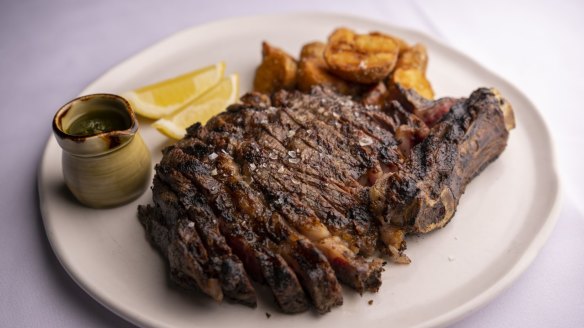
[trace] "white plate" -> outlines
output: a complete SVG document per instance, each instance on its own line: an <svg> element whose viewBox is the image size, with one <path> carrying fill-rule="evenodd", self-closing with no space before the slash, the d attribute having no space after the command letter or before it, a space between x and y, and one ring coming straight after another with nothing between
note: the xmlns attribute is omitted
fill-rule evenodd
<svg viewBox="0 0 584 328"><path fill-rule="evenodd" d="M292 316L280 314L267 296L263 297L257 309L226 303L219 305L204 297L188 295L169 285L164 261L150 246L136 217L136 206L151 201L150 190L132 204L112 209L94 210L82 206L72 200L63 183L60 158L61 150L53 137L48 141L39 175L40 203L47 234L55 253L72 278L95 299L124 318L139 325L162 327L257 327L362 326L373 327L440 326L453 322L489 301L511 283L532 261L553 228L558 211L559 189L550 135L534 105L513 86L460 53L420 33L365 19L331 14L294 14L230 19L188 29L164 40L112 69L88 87L83 93L110 92L117 93L222 60L228 62L228 72L240 72L242 79L242 90L249 90L254 71L260 60L260 41L267 40L297 55L302 44L314 40L323 40L337 26L348 26L359 31L379 30L397 35L411 42L423 42L428 48L430 61L428 74L438 96L467 96L478 86L495 86L513 103L518 124L504 153L469 185L452 222L445 228L425 236L410 238L408 254L414 261L408 266L390 266L383 275L383 285L377 294L359 295L345 287L345 304L324 316L307 313ZM161 159L160 150L168 141L143 121L142 133L157 162ZM272 314L268 321L266 311Z"/></svg>

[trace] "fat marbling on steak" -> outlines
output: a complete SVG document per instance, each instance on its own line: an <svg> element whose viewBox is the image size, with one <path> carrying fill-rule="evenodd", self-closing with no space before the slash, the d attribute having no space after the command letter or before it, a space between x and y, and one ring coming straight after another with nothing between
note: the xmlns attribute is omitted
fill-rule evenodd
<svg viewBox="0 0 584 328"><path fill-rule="evenodd" d="M368 105L317 87L309 94L281 91L269 98L259 94L249 94L204 125L196 124L190 127L184 139L164 149L163 158L156 168L153 187L153 205L139 206L139 218L150 240L168 260L172 280L184 287L199 291L218 301L225 298L255 307L257 299L252 280L267 285L284 313L305 312L311 305L321 314L343 303L341 283L361 292L376 292L380 286L383 261L378 254L387 254L397 262L406 262L404 235L408 233L425 233L445 225L452 217L466 185L504 150L513 120L511 107L495 90L482 88L472 93L468 99L445 99L434 101L394 101L384 106Z"/></svg>

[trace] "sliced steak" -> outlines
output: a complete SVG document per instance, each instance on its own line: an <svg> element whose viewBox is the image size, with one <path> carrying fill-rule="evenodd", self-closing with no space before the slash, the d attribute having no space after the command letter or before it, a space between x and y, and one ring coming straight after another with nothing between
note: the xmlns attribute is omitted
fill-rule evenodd
<svg viewBox="0 0 584 328"><path fill-rule="evenodd" d="M494 91L480 88L467 99L447 98L430 102L411 97L378 105L365 105L321 88L314 88L311 94L281 91L269 98L252 92L204 125L196 124L188 129L185 138L164 150L163 160L156 167L153 191L154 205L139 207L139 216L151 241L168 258L173 279L185 287L199 290L217 300L224 297L255 306L256 296L249 279L268 285L278 305L287 313L305 312L310 301L320 314L343 303L340 281L360 292L377 291L381 283L382 260L374 255L388 253L396 262L406 263L410 261L403 253L406 233L424 233L443 226L451 219L466 185L503 151L513 122L510 106Z"/></svg>

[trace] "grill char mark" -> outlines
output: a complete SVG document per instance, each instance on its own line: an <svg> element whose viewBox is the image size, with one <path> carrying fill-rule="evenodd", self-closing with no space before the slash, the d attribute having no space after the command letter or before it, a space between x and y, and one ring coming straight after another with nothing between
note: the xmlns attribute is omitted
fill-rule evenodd
<svg viewBox="0 0 584 328"><path fill-rule="evenodd" d="M177 230L169 229L164 223L160 222L164 219L160 206L139 206L139 217L141 222L144 226L152 244L167 256L170 269L170 275L172 280L183 288L190 290L197 290L202 292L219 302L223 299L223 293L218 279L209 276L206 267L208 260L206 251L203 247L197 232L183 222L177 224L178 220L175 222ZM159 192L165 193L160 188L155 186ZM155 181L155 185L159 186L160 182Z"/></svg>
<svg viewBox="0 0 584 328"><path fill-rule="evenodd" d="M229 217L222 226L223 233L228 237L228 241L234 252L241 258L250 274L258 281L267 283L270 287L276 301L285 313L295 313L302 312L308 309L307 299L296 275L281 256L270 247L265 240L266 233L257 234L254 230L260 221L265 221L264 217L258 218L258 216L270 215L267 213L259 213L250 209L253 203L243 187L245 183L239 175L239 168L229 157L222 153L214 160L219 173L213 177L223 184L225 190L219 191L220 195L214 199L218 211ZM206 145L203 141L193 137L185 139L179 144L179 148L172 150L185 152L179 156L192 160L189 153L193 154L198 153L193 149L198 149ZM198 158L204 161L209 161L208 152L200 152Z"/></svg>
<svg viewBox="0 0 584 328"><path fill-rule="evenodd" d="M172 157L166 157L156 168L157 174L177 196L179 202L184 208L189 220L193 222L209 254L209 266L214 277L219 279L223 293L228 298L247 305L255 307L257 303L256 293L246 272L241 261L232 252L220 230L220 218L215 215L209 206L208 195L202 195L199 191L182 172L188 172L192 170L200 172L204 170L203 168L190 166L185 162L179 171L164 160Z"/></svg>
<svg viewBox="0 0 584 328"><path fill-rule="evenodd" d="M311 197L301 197L309 201L311 206L304 206L298 197L304 196L295 194L283 187L284 181L276 181L276 167L271 167L267 176L256 176L260 171L259 167L250 174L256 185L262 180L263 184L257 186L274 205L276 210L282 214L290 224L315 243L327 256L341 280L361 292L365 290L372 291L377 290L380 284L381 260L377 259L370 263L358 256L341 240L331 237L327 228L342 225L344 229L337 229L340 235L348 240L351 235L361 232L363 235L368 234L362 238L352 238L361 243L360 247L353 247L358 251L361 247L368 254L372 253L375 247L377 232L371 224L365 227L359 226L359 222L366 223L372 221L358 220L367 213L366 209L359 211L345 209L344 214L340 214L330 206L325 209L318 203L313 201ZM268 120L273 120L262 111L242 106L229 112L210 124L208 137L212 140L236 140L241 133L234 127L247 128L246 132L250 135L260 135L263 128ZM234 147L240 150L234 154L240 163L246 163L263 168L268 165L264 162L272 157L263 150L267 149L270 154L281 153L288 150L280 142L281 149L269 148L267 143L261 146L249 141L245 141L240 143L234 142ZM291 175L298 177L303 174L303 169L293 165ZM289 122L281 125L288 131L293 122ZM270 134L283 136L282 131L272 130ZM226 131L237 136L231 138L223 135ZM323 218L329 221L328 227L322 225ZM354 221L350 222L347 218L348 214ZM279 166L290 165L287 161ZM270 126L278 126L276 121ZM360 211L363 215L354 215ZM229 113L238 114L230 117ZM313 191L312 196L318 196ZM262 149L263 154L258 153ZM323 203L327 203L322 197ZM256 134L254 127L258 130Z"/></svg>
<svg viewBox="0 0 584 328"><path fill-rule="evenodd" d="M280 149L261 147L253 143L245 142L237 147L243 151L238 156L258 168L251 174L255 183L264 182L259 186L271 201L293 226L299 229L319 246L336 268L337 273L343 281L360 291L367 290L376 290L380 283L380 259L368 264L363 258L357 256L338 239L331 239L324 242L319 241L330 236L325 227L319 227L323 218L329 220L328 227L343 226L344 230L338 229L343 238L359 232L365 232L369 233L370 238L359 238L354 240L361 241L365 240L367 245L367 253L372 253L375 247L377 230L367 231L369 227L358 227L359 222L368 223L367 219L359 220L368 213L366 208L359 210L345 208L342 215L331 206L324 208L319 204L328 202L320 196L322 202L314 202L313 198L318 197L318 193L313 190L310 196L301 198L309 201L311 206L307 207L302 204L297 197L302 196L284 187L285 182L275 176L276 167L271 167L267 176L256 176L267 165L273 164L265 164L271 154L278 152L280 158L284 157L281 152L289 150L282 145L286 142L282 130L298 129L292 121L281 123L282 129L269 131L271 135L278 135L282 140ZM245 126L249 129L256 127L260 129L269 122L271 127L278 126L278 121L253 108L249 109L242 106L231 112L237 113L237 119L244 118L241 122L229 118L227 113L221 119L211 124L211 129L215 131L233 131L233 126ZM288 177L297 177L304 176L300 167L298 165ZM263 148L269 149L268 153L257 153ZM345 202L347 208L346 200L339 199L337 205ZM303 183L303 188L313 188ZM289 165L286 161L280 168ZM352 222L347 220L347 216L351 216ZM249 133L254 136L262 133ZM356 201L351 205L356 205Z"/></svg>
<svg viewBox="0 0 584 328"><path fill-rule="evenodd" d="M330 209L323 208L313 209L319 205L312 202L306 205L302 202L310 199L299 190L307 186L293 183L285 183L286 179L292 180L298 177L289 172L279 173L283 178L275 178L268 169L261 164L261 160L267 158L257 153L258 148L248 144L248 147L242 145L242 153L253 152L254 156L246 156L250 159L259 160L251 163L257 168L250 173L253 183L266 197L269 203L295 228L315 243L327 257L340 280L361 292L377 290L380 284L381 261L375 258L370 264L352 251L345 242L335 236L331 236L331 232L323 224L322 217L334 215L337 217L337 222L348 219Z"/></svg>
<svg viewBox="0 0 584 328"><path fill-rule="evenodd" d="M288 231L288 235L279 235L281 240L291 240L291 242L282 244L274 248L281 254L288 264L292 267L298 278L311 297L317 311L321 313L328 312L334 306L342 304L341 288L330 265L321 253L316 248L313 244L307 241L302 241L301 236L295 236ZM199 175L198 172L203 171L202 164L199 160L184 153L178 148L170 150L168 158L176 160L173 166L182 165L181 171L185 173L197 187L207 195L216 208L217 212L221 213L224 223L235 219L233 208L229 205L231 196L226 193L223 184L208 175ZM298 302L281 299L283 304L295 304ZM239 225L245 225L245 221L236 220L232 223ZM281 228L275 231L280 231L286 231ZM288 293L282 296L290 296ZM271 277L267 278L276 279Z"/></svg>
<svg viewBox="0 0 584 328"><path fill-rule="evenodd" d="M293 136L292 138L286 137L286 132L298 128L291 119L282 124L275 115L271 117L261 111L250 110L251 114L247 115L248 108L240 107L236 113L238 118L247 118L238 124L245 128L254 136L262 136L262 128L269 130L271 136L278 136L276 144L282 146L278 148L270 147L271 140L259 139L259 148L271 150L266 157L277 156L281 166L292 171L292 176L301 177L312 175L313 179L307 176L303 179L297 179L303 181L312 180L314 188L319 188L316 179L323 181L320 187L330 184L343 186L347 184L347 180L339 179L337 174L347 172L343 167L329 172L322 172L327 166L319 165L318 158L304 158L307 148L295 147L297 139ZM331 202L330 195L320 196L313 190L313 197L303 198L313 202L312 207L318 209L315 211L321 213L320 218L333 232L340 229L353 229L344 236L357 234L361 231L366 231L368 227L352 227L360 221L353 221L349 226L348 213L347 209L342 209L340 214L332 209L322 209L319 202L314 202L314 197L325 198L324 203ZM347 198L353 198L357 202L363 202L363 195L359 192L363 187L356 183L360 188L344 189L353 194ZM224 117L213 127L217 130L223 130L224 125L231 124L235 119ZM325 142L329 145L333 145L347 138L340 134L335 140ZM293 151L296 163L292 164L287 153ZM369 254L374 246L363 247ZM349 158L346 152L342 156L339 149L339 157ZM365 173L361 170L353 176L357 177ZM333 202L340 203L347 202L339 198ZM252 151L247 151L251 161L253 156ZM321 170L310 169L311 165ZM294 154L301 148L300 154ZM353 165L358 165L357 161L353 161ZM366 223L369 220L361 220ZM356 181L352 179L349 183ZM325 197L329 197L328 202ZM304 187L308 186L303 183ZM237 125L236 121L233 125Z"/></svg>

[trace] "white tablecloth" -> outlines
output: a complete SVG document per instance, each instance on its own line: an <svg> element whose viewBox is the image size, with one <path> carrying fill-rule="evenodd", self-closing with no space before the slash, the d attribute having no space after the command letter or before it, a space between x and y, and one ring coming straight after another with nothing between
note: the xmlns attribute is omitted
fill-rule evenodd
<svg viewBox="0 0 584 328"><path fill-rule="evenodd" d="M46 140L51 136L50 122L57 108L114 65L170 34L188 27L227 17L291 11L330 11L354 14L420 30L461 50L514 83L538 106L549 124L555 139L565 196L558 223L549 240L528 270L508 289L490 303L455 325L459 327L584 327L584 183L584 135L580 126L584 120L584 110L578 99L584 92L584 2L578 1L409 1L227 1L38 1L0 2L0 91L1 107L0 214L0 327L114 327L132 326L94 301L78 287L59 265L47 241L38 208L36 172Z"/></svg>

